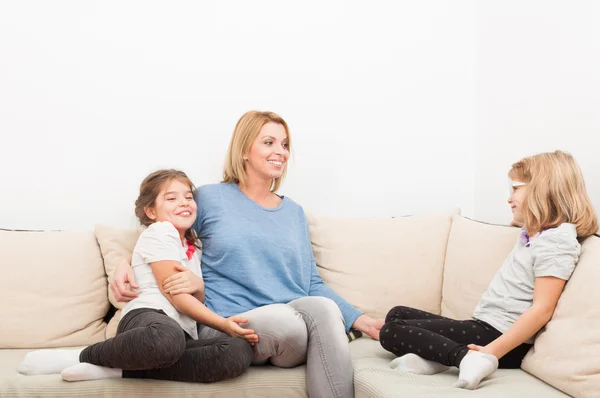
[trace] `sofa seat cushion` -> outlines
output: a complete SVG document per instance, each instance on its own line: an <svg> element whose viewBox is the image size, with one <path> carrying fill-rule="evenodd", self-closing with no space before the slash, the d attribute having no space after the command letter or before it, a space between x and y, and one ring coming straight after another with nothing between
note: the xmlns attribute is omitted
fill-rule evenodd
<svg viewBox="0 0 600 398"><path fill-rule="evenodd" d="M116 379L79 382L66 382L61 380L59 375L25 376L16 372L18 365L29 350L0 350L0 397L31 397L35 396L44 397L109 397L113 398L146 397L211 397L228 398L256 396L267 397L307 397L306 386L305 367L301 366L291 369L283 369L270 366L252 367L240 377L230 380L212 384L190 383L143 379Z"/></svg>
<svg viewBox="0 0 600 398"><path fill-rule="evenodd" d="M28 350L0 350L0 397L28 397L33 396L56 397L82 396L91 397L129 397L133 396L154 397L179 397L183 396L206 397L247 397L251 396L270 397L307 397L305 366L301 366L291 369L283 369L270 366L252 367L244 375L232 380L210 384L200 384L151 380L119 379L70 383L60 380L60 375L38 376L24 376L17 373L16 368ZM355 397L470 397L503 398L512 396L517 397L534 397L555 398L568 396L521 370L499 370L490 379L483 382L476 392L451 388L457 377L457 370L452 370L436 376L421 376L393 371L388 367L393 355L382 349L378 342L364 337L350 343L354 366Z"/></svg>
<svg viewBox="0 0 600 398"><path fill-rule="evenodd" d="M107 284L101 255L93 231L0 231L0 251L2 258L0 262L0 300L2 304L0 308L0 348L34 348L76 346L90 344L104 340L106 325L103 321L109 307L107 295Z"/></svg>
<svg viewBox="0 0 600 398"><path fill-rule="evenodd" d="M500 369L489 378L483 381L478 389L474 391L459 389L451 387L458 377L458 370L453 368L443 373L432 376L425 376L402 372L398 372L389 368L389 363L395 357L381 348L378 342L363 338L351 343L354 362L355 397L402 397L411 398L426 397L430 398L463 397L501 398L512 397L528 397L563 398L568 396L533 376L519 369Z"/></svg>

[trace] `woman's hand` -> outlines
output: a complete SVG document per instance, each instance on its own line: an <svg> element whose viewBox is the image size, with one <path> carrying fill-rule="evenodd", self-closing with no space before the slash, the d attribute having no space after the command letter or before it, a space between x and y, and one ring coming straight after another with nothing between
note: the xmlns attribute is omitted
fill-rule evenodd
<svg viewBox="0 0 600 398"><path fill-rule="evenodd" d="M110 283L110 288L114 296L118 302L127 302L132 300L138 296L138 293L129 289L126 285L127 283L133 289L138 289L139 287L135 281L133 270L129 263L125 259L117 264Z"/></svg>
<svg viewBox="0 0 600 398"><path fill-rule="evenodd" d="M204 282L202 278L195 274L186 267L180 264L179 264L174 267L179 272L165 279L163 283L163 288L164 292L174 295L185 293L193 295L196 293L204 291Z"/></svg>
<svg viewBox="0 0 600 398"><path fill-rule="evenodd" d="M247 329L240 326L240 324L244 324L248 322L247 318L237 315L224 319L222 331L232 337L240 337L246 339L252 346L259 341L258 336L252 329Z"/></svg>
<svg viewBox="0 0 600 398"><path fill-rule="evenodd" d="M380 331L385 322L384 319L374 319L366 315L362 314L356 320L353 324L352 327L366 334L370 337L375 340L379 340Z"/></svg>

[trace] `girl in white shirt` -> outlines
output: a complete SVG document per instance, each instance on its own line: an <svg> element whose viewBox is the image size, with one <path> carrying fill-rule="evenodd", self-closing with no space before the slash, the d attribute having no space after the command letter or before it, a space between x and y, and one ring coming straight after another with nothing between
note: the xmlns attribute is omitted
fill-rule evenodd
<svg viewBox="0 0 600 398"><path fill-rule="evenodd" d="M63 380L73 381L111 378L144 378L196 382L213 382L238 376L250 366L253 355L251 345L259 340L253 330L241 328L240 324L247 323L247 319L239 316L224 318L204 307L204 287L199 285L193 294L167 294L162 284L167 278L186 269L201 277L199 241L192 227L196 217L195 188L185 173L175 170L159 170L146 177L140 187L140 194L135 204L135 212L141 224L147 226L138 239L132 255L132 266L139 289L139 296L124 307L115 337L80 350L40 350L28 354L18 369L23 374L44 374L61 373ZM226 333L227 337L199 340L196 321Z"/></svg>

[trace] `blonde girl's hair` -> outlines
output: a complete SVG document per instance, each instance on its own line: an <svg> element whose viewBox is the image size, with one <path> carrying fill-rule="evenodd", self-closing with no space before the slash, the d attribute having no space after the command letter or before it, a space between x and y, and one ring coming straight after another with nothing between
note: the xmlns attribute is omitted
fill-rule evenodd
<svg viewBox="0 0 600 398"><path fill-rule="evenodd" d="M197 196L197 190L194 185L185 173L181 171L173 169L161 169L150 174L141 182L139 195L135 203L135 214L141 225L148 226L155 222L146 214L145 209L147 207L153 208L156 204L156 199L165 185L173 180L177 180L189 186L195 200ZM200 248L197 234L192 227L185 231L184 238L197 247Z"/></svg>
<svg viewBox="0 0 600 398"><path fill-rule="evenodd" d="M277 123L284 127L287 137L288 148L291 152L291 139L288 126L284 119L275 113L271 112L249 111L242 116L237 123L230 141L223 172L223 183L235 183L242 186L246 185L247 177L243 156L248 153L253 143L263 126L268 123ZM273 180L270 191L275 193L279 188L286 174L287 167L281 176Z"/></svg>
<svg viewBox="0 0 600 398"><path fill-rule="evenodd" d="M522 205L524 216L524 226L530 236L547 229L556 227L563 223L571 223L575 225L578 237L582 239L594 234L598 231L598 218L587 192L582 172L572 155L562 151L543 153L524 158L513 165L509 172L509 177L514 180L526 183L526 194Z"/></svg>

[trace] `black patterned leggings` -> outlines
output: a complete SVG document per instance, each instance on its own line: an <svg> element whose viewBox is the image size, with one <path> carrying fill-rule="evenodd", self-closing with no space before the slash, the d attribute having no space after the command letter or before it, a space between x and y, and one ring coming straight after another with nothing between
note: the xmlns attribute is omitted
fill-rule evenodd
<svg viewBox="0 0 600 398"><path fill-rule="evenodd" d="M477 319L459 321L408 307L398 306L390 310L386 317L385 324L381 329L380 340L382 347L398 356L409 353L413 353L424 359L431 360L449 366L458 366L469 350L466 345L473 343L483 347L502 335L502 333L486 323ZM531 344L522 344L512 350L499 360L499 368L519 368L523 358L530 348Z"/></svg>
<svg viewBox="0 0 600 398"><path fill-rule="evenodd" d="M80 361L102 366L123 369L123 378L143 378L192 382L214 382L235 377L246 371L250 365L254 354L251 347L244 339L225 336L211 339L195 340L186 333L177 322L160 310L141 308L127 313L119 322L116 336L107 340L85 348L80 355Z"/></svg>

